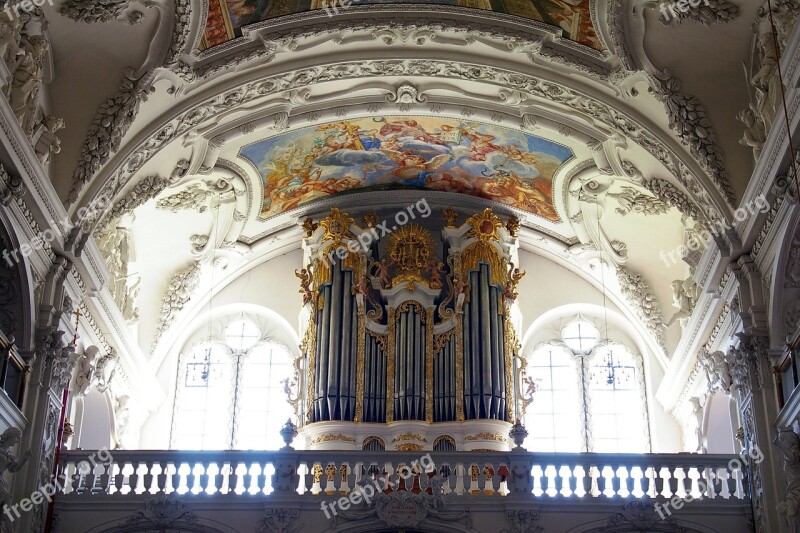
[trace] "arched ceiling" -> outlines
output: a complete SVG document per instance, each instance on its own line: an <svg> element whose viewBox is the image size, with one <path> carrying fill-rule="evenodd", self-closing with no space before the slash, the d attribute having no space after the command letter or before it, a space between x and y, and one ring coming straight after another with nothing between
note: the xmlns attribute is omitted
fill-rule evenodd
<svg viewBox="0 0 800 533"><path fill-rule="evenodd" d="M226 43L243 35L243 29L273 18L314 10L323 10L327 16L332 17L354 6L368 6L379 4L403 3L389 0L296 0L273 2L250 0L210 0L205 24L198 48L204 50ZM425 2L412 2L473 8L523 17L559 29L566 38L601 51L606 49L596 30L590 0L532 0L523 2L506 0L432 0Z"/></svg>
<svg viewBox="0 0 800 533"><path fill-rule="evenodd" d="M658 258L682 244L692 227L729 219L752 169L752 151L738 143L744 128L734 117L747 103L747 85L735 86L742 60L713 41L723 34L731 50L748 49L754 9L749 5L706 27L687 19L666 26L659 21L655 0L548 0L473 2L351 2L330 15L317 0L285 2L171 0L143 3L127 0L107 6L88 0L69 0L49 13L54 72L49 94L52 112L67 117L68 131L50 169L54 184L82 231L103 239L108 229L120 225L136 234L142 281L140 339L143 347L159 337L159 311L176 276L189 275L195 261L224 257L237 271L299 246L298 221L336 205L352 209L383 208L424 196L435 206L477 210L487 204L522 221L522 245L584 275L598 285L592 259L599 255L642 279L667 319L673 314L671 281L689 276L686 262L665 263ZM80 207L110 204L89 219L79 219ZM674 345L681 332L675 328L666 333L666 345ZM702 78L705 68L725 84ZM714 53L690 53L689 46Z"/></svg>

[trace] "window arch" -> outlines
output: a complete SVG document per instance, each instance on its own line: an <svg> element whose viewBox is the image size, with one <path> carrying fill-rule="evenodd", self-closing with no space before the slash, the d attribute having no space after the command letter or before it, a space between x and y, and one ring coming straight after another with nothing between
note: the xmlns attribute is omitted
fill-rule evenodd
<svg viewBox="0 0 800 533"><path fill-rule="evenodd" d="M538 346L528 358L526 376L536 384L533 400L525 411L525 423L530 428L526 446L530 451L553 452L647 453L651 450L646 393L642 358L622 343L599 338L597 326L586 320L580 318L561 329L562 337Z"/></svg>
<svg viewBox="0 0 800 533"><path fill-rule="evenodd" d="M180 356L172 425L171 449L254 449L261 450L278 449L284 445L279 433L281 425L294 414L285 394L283 381L291 378L293 371L291 356L285 346L264 336L261 328L249 319L241 318L228 324L219 338L207 339Z"/></svg>

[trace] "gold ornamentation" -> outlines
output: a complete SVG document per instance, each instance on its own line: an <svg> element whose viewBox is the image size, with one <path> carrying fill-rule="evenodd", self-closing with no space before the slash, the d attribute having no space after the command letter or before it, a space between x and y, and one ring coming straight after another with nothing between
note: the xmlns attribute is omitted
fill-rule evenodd
<svg viewBox="0 0 800 533"><path fill-rule="evenodd" d="M362 448L365 448L373 442L377 441L385 450L385 445L386 447L385 441L381 438L377 436L368 436L362 443Z"/></svg>
<svg viewBox="0 0 800 533"><path fill-rule="evenodd" d="M303 296L303 305L305 305L313 299L313 293L311 287L312 279L312 275L310 271L312 265L308 265L308 267L299 270L295 270L295 275L301 282L301 288L299 291Z"/></svg>
<svg viewBox="0 0 800 533"><path fill-rule="evenodd" d="M516 217L511 217L506 223L506 228L512 238L517 236L517 233L520 226L520 220Z"/></svg>
<svg viewBox="0 0 800 533"><path fill-rule="evenodd" d="M322 466L319 464L315 464L313 468L313 474L314 484L316 484L320 483L322 474L323 472Z"/></svg>
<svg viewBox="0 0 800 533"><path fill-rule="evenodd" d="M414 440L422 442L428 442L422 435L408 432L397 436L397 437L393 438L392 442L412 441Z"/></svg>
<svg viewBox="0 0 800 533"><path fill-rule="evenodd" d="M316 313L311 313L307 333L307 342L304 340L308 362L307 395L307 420L310 424L313 419L314 381L316 357L316 330L315 317Z"/></svg>
<svg viewBox="0 0 800 533"><path fill-rule="evenodd" d="M454 335L454 331L452 328L450 331L434 336L433 347L433 353L438 356L442 351L448 342Z"/></svg>
<svg viewBox="0 0 800 533"><path fill-rule="evenodd" d="M482 213L473 215L467 219L467 223L471 225L471 229L468 233L468 237L473 237L484 243L490 240L497 241L499 240L498 230L504 225L499 217L493 213L491 208L486 208Z"/></svg>
<svg viewBox="0 0 800 533"><path fill-rule="evenodd" d="M413 307L416 314L420 315L420 319L422 324L427 324L427 314L424 308L421 303L414 301L409 300L402 303L400 305L397 309L397 314L406 313Z"/></svg>
<svg viewBox="0 0 800 533"><path fill-rule="evenodd" d="M335 484L334 480L337 470L335 465L330 464L325 468L325 473L327 478L326 489L325 491L327 495L333 495L335 492Z"/></svg>
<svg viewBox="0 0 800 533"><path fill-rule="evenodd" d="M338 441L345 442L354 443L356 442L355 438L341 434L322 434L313 439L311 443L313 445L329 442L334 442Z"/></svg>
<svg viewBox="0 0 800 533"><path fill-rule="evenodd" d="M422 451L422 447L420 444L412 443L403 443L395 446L395 451Z"/></svg>
<svg viewBox="0 0 800 533"><path fill-rule="evenodd" d="M361 218L361 222L365 224L369 228L371 228L378 222L379 218L377 214L373 209L365 214Z"/></svg>
<svg viewBox="0 0 800 533"><path fill-rule="evenodd" d="M502 435L497 433L482 432L474 435L469 435L465 437L465 441L488 440L493 440L501 442L506 442L506 438Z"/></svg>
<svg viewBox="0 0 800 533"><path fill-rule="evenodd" d="M442 217L446 223L446 227L451 228L455 227L455 223L458 218L458 214L455 210L449 207L442 212Z"/></svg>
<svg viewBox="0 0 800 533"><path fill-rule="evenodd" d="M506 400L508 421L514 421L516 417L516 411L517 407L513 399L514 384L513 381L513 358L518 349L518 343L515 330L509 314L506 314L504 322L505 338L504 348L505 348L504 368L506 387Z"/></svg>
<svg viewBox="0 0 800 533"><path fill-rule="evenodd" d="M456 446L456 442L454 438L452 436L448 435L442 435L440 436L435 438L433 445L434 449L440 442L444 441L448 442L454 449Z"/></svg>
<svg viewBox="0 0 800 533"><path fill-rule="evenodd" d="M340 212L340 209L333 207L329 216L322 220L319 224L324 230L323 240L328 240L333 241L333 245L336 246L346 239L351 239L355 237L349 228L355 221L349 214Z"/></svg>
<svg viewBox="0 0 800 533"><path fill-rule="evenodd" d="M354 417L354 422L361 422L363 415L364 393L365 354L366 332L366 318L364 314L364 304L362 299L357 299L358 314L357 318L358 322L357 361L357 370L356 411Z"/></svg>
<svg viewBox="0 0 800 533"><path fill-rule="evenodd" d="M388 252L390 263L397 273L391 282L392 287L405 282L409 291L413 292L417 283L424 283L430 287L437 289L436 285L441 286L438 276L438 260L434 254L433 241L429 231L416 224L410 224L399 229L390 235ZM423 272L428 274L429 279L424 279ZM437 270L437 275L433 275L433 270Z"/></svg>
<svg viewBox="0 0 800 533"><path fill-rule="evenodd" d="M526 273L518 268L514 268L513 265L509 265L508 280L505 285L504 295L511 300L514 300L518 297L517 286L520 280L524 277Z"/></svg>
<svg viewBox="0 0 800 533"><path fill-rule="evenodd" d="M464 363L463 346L463 315L458 308L457 320L456 341L456 361L455 365L456 369L456 413L457 421L461 422L465 421L463 400L464 396L464 376L463 367Z"/></svg>
<svg viewBox="0 0 800 533"><path fill-rule="evenodd" d="M386 351L387 361L387 386L386 409L386 423L390 423L394 421L394 391L395 369L395 335L396 309L391 307L388 310L388 351Z"/></svg>
<svg viewBox="0 0 800 533"><path fill-rule="evenodd" d="M434 396L433 392L434 386L433 371L434 355L435 357L433 337L434 307L427 308L427 315L426 319L428 326L426 329L425 348L426 374L426 387L427 391L426 398L426 423L433 423Z"/></svg>
<svg viewBox="0 0 800 533"><path fill-rule="evenodd" d="M367 334L371 335L375 339L383 353L385 357L388 353L387 344L387 335L379 334L367 329Z"/></svg>
<svg viewBox="0 0 800 533"><path fill-rule="evenodd" d="M307 217L302 224L302 228L305 230L307 238L310 238L319 226L319 224L315 223L311 217Z"/></svg>

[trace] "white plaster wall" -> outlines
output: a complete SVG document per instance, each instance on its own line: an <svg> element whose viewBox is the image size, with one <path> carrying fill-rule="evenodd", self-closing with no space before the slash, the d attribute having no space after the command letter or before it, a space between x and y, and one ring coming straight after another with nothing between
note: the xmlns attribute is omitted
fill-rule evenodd
<svg viewBox="0 0 800 533"><path fill-rule="evenodd" d="M223 289L212 301L210 310L221 309L230 312L231 307L243 307L243 304L251 304L267 308L275 312L291 326L295 342L290 348L295 349L300 337L297 333L298 318L302 305L302 298L299 292L299 281L293 273L302 266L302 251L298 249L256 266ZM143 426L141 434L140 447L144 449L168 449L177 378L178 355L185 342L180 340L171 350L157 371L157 377L167 396L166 401L148 419ZM186 319L181 325L189 334L202 325L198 320Z"/></svg>

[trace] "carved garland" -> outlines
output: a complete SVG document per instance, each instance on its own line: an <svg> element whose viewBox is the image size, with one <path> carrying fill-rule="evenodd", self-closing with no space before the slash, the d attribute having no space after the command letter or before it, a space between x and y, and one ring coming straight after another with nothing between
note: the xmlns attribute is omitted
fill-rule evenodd
<svg viewBox="0 0 800 533"><path fill-rule="evenodd" d="M568 106L579 112L584 113L615 129L626 131L629 137L650 152L676 176L685 176L690 173L682 162L680 155L674 153L656 136L636 121L606 104L593 100L588 96L540 78L492 67L465 64L449 61L387 60L345 63L323 67L312 67L243 84L182 112L168 124L162 126L133 152L114 172L115 179L110 182L123 185L151 158L166 145L200 124L231 108L265 96L289 91L324 81L374 76L421 76L482 81L524 91L534 96ZM105 150L88 158L107 161L109 151ZM85 163L75 174L83 181L88 168ZM84 146L92 147L98 141L90 135ZM713 211L713 207L709 203L706 207ZM111 119L118 118L116 114Z"/></svg>

